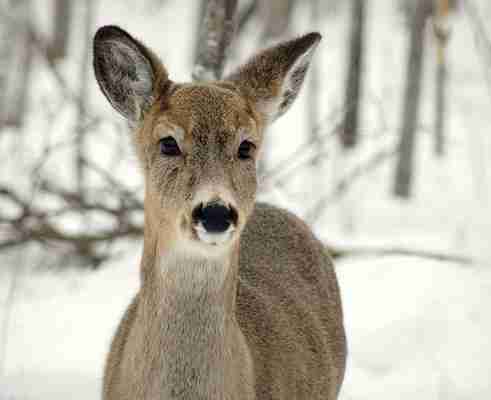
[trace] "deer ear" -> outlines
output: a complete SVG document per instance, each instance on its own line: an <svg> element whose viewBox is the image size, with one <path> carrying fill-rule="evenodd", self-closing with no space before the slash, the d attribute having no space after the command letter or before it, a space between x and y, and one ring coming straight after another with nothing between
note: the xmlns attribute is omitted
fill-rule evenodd
<svg viewBox="0 0 491 400"><path fill-rule="evenodd" d="M298 95L314 52L321 38L320 33L310 33L299 38L286 42L265 50L254 57L247 63L227 78L237 85L242 92L255 104L257 110L264 115L270 123L287 111Z"/></svg>
<svg viewBox="0 0 491 400"><path fill-rule="evenodd" d="M113 26L104 26L99 29L95 35L93 45L93 64L96 78L102 91L112 106L130 122L135 123L143 117L145 111L151 106L159 92L159 87L168 86L168 75L160 61L150 50L119 27Z"/></svg>

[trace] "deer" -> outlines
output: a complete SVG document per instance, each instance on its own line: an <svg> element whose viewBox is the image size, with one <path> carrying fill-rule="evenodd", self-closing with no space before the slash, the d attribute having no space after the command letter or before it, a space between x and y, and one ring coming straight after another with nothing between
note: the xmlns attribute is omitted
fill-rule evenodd
<svg viewBox="0 0 491 400"><path fill-rule="evenodd" d="M160 400L181 399L226 400L264 399L333 400L338 397L344 376L347 350L340 292L332 260L325 247L303 221L288 211L256 201L258 181L256 166L264 135L271 124L289 109L299 92L321 35L315 32L276 45L262 51L222 79L187 83L173 82L159 56L117 25L98 28L93 41L93 66L98 85L109 102L128 122L138 162L144 181L144 227L139 290L123 316L112 341L105 365L102 391L104 400Z"/></svg>

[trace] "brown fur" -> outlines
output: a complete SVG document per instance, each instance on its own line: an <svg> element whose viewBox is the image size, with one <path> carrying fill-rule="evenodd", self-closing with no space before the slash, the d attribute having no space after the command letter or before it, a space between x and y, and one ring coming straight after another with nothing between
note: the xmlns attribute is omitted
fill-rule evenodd
<svg viewBox="0 0 491 400"><path fill-rule="evenodd" d="M306 399L336 400L344 376L346 349L340 295L332 263L324 248L303 222L288 212L255 202L256 185L255 153L250 160L237 160L236 152L241 141L247 139L260 148L266 125L285 111L297 95L319 36L313 33L266 51L224 81L195 84L176 84L168 80L167 73L156 57L128 35L114 27L105 27L96 36L95 56L96 74L102 89L113 105L135 125L135 144L145 178L145 226L141 289L129 307L114 337L106 364L103 400L168 399ZM238 210L237 230L228 244L216 249L196 242L190 216L196 201L203 197L207 200L220 199L232 203ZM182 152L180 157L164 157L159 153L158 141L169 134L175 137ZM97 60L108 55L107 44L113 52L123 52L114 63ZM139 65L135 76L131 65L118 65L118 61L134 58ZM153 87L153 93L131 91L131 87ZM117 82L126 82L130 88L114 87ZM139 80L153 78L152 86Z"/></svg>

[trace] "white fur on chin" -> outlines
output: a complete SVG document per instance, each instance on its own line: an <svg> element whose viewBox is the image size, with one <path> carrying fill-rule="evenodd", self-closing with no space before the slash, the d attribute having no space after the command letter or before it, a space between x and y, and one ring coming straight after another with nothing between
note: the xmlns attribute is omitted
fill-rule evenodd
<svg viewBox="0 0 491 400"><path fill-rule="evenodd" d="M203 242L207 244L214 245L218 245L223 244L230 240L235 229L231 224L228 229L224 232L220 233L211 233L206 230L201 223L197 224L194 228L196 231L198 238Z"/></svg>

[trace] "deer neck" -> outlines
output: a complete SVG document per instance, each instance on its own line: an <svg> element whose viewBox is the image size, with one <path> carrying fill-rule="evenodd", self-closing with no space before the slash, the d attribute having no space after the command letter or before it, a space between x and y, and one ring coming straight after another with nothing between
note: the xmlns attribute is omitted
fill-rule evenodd
<svg viewBox="0 0 491 400"><path fill-rule="evenodd" d="M146 237L145 248L153 247L153 251L147 251L147 258L142 266L144 271L141 295L145 314L151 330L150 335L158 344L159 363L158 368L161 372L160 381L169 398L179 397L179 393L186 393L195 398L210 399L225 398L226 374L231 368L229 356L231 348L239 334L234 314L238 268L238 244L233 248L216 257L206 257L175 246L169 248L162 240ZM148 252L154 255L148 258Z"/></svg>

